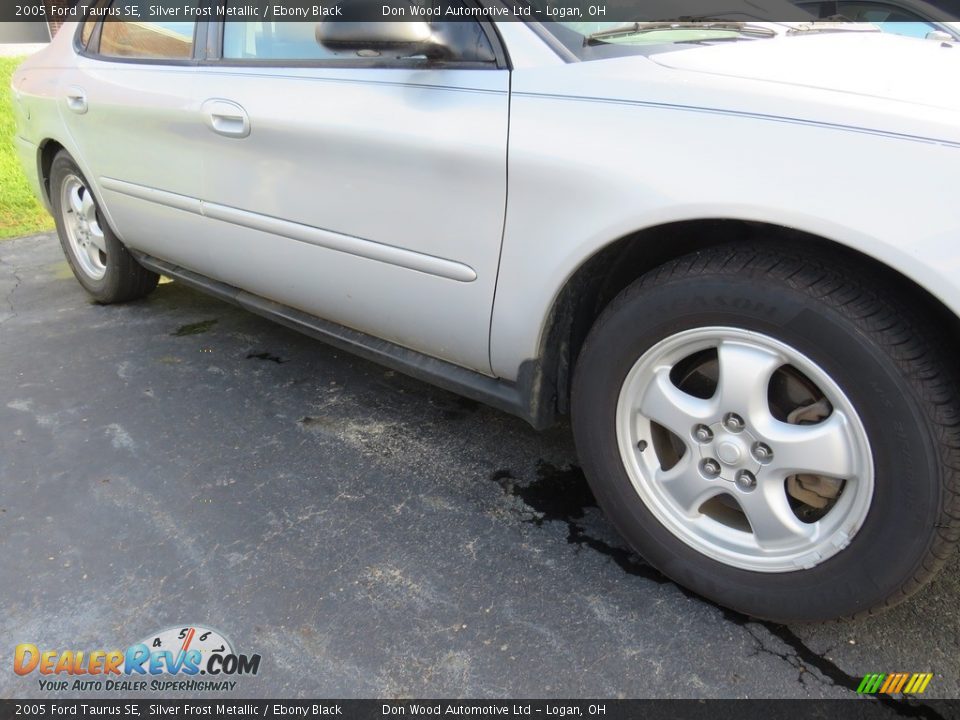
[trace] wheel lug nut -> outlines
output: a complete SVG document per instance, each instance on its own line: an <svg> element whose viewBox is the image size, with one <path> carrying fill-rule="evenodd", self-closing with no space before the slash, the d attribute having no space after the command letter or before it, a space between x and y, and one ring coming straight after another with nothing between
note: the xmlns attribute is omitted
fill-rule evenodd
<svg viewBox="0 0 960 720"><path fill-rule="evenodd" d="M701 461L700 468L702 474L709 479L713 479L719 476L721 469L720 464L715 460L711 458L708 458Z"/></svg>
<svg viewBox="0 0 960 720"><path fill-rule="evenodd" d="M773 453L770 447L761 442L755 442L752 447L752 454L757 461L762 464L768 464L773 458Z"/></svg>
<svg viewBox="0 0 960 720"><path fill-rule="evenodd" d="M744 428L745 424L742 418L735 413L726 413L723 419L723 424L728 431L735 433L741 432Z"/></svg>
<svg viewBox="0 0 960 720"><path fill-rule="evenodd" d="M693 432L693 437L700 443L705 444L711 442L713 438L713 434L710 428L701 424L694 427Z"/></svg>
<svg viewBox="0 0 960 720"><path fill-rule="evenodd" d="M749 470L741 470L736 474L735 483L739 489L748 492L756 488L757 482L756 477Z"/></svg>

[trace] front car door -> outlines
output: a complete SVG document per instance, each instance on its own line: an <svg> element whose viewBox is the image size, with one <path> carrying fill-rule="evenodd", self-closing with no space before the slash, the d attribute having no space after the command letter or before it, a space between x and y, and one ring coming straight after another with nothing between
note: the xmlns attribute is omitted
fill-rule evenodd
<svg viewBox="0 0 960 720"><path fill-rule="evenodd" d="M203 271L219 280L332 321L481 372L490 373L488 345L489 326L505 212L509 76L493 29L481 23L447 23L454 54L448 61L335 54L317 43L315 22L227 22L211 45L219 55L201 67L197 81L209 137L203 153L203 213L212 223L208 238L216 258Z"/></svg>

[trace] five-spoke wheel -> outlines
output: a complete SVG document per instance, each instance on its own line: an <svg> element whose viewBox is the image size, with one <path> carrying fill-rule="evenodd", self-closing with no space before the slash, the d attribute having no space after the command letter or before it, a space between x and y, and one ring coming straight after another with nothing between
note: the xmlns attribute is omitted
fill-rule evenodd
<svg viewBox="0 0 960 720"><path fill-rule="evenodd" d="M78 176L70 174L64 178L61 188L61 210L67 239L83 272L93 279L100 279L106 274L107 253L105 236L101 227L94 196L84 183Z"/></svg>
<svg viewBox="0 0 960 720"><path fill-rule="evenodd" d="M850 401L825 371L802 353L766 335L730 327L705 327L678 333L660 342L641 356L626 378L619 398L617 426L621 455L636 491L665 527L703 554L728 564L750 570L774 572L814 566L842 550L864 522L873 490L873 467L866 432Z"/></svg>

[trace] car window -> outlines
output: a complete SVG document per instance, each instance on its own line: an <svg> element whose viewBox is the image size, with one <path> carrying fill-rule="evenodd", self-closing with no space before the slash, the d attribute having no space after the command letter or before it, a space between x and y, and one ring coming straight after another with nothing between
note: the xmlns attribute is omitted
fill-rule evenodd
<svg viewBox="0 0 960 720"><path fill-rule="evenodd" d="M223 58L228 59L255 60L322 60L335 58L336 54L318 43L315 36L317 22L227 22L224 26Z"/></svg>
<svg viewBox="0 0 960 720"><path fill-rule="evenodd" d="M867 0L855 0L831 2L798 3L799 7L807 10L821 18L840 16L851 21L872 23L884 31L889 33L921 38L926 37L928 33L938 30L938 26L924 20L910 9L883 2L871 2Z"/></svg>
<svg viewBox="0 0 960 720"><path fill-rule="evenodd" d="M179 60L187 60L192 57L196 22L176 22L104 21L100 33L99 54L106 57ZM137 5L139 0L115 0L111 7L122 8L127 5Z"/></svg>
<svg viewBox="0 0 960 720"><path fill-rule="evenodd" d="M914 37L923 38L929 33L937 29L935 25L924 21L921 17L909 9L885 3L853 1L854 2L839 2L836 7L839 14L852 20L873 23L886 32Z"/></svg>
<svg viewBox="0 0 960 720"><path fill-rule="evenodd" d="M250 22L224 22L222 54L223 60L276 62L333 61L348 63L358 60L356 52L330 50L319 43L316 38L317 22L278 21ZM451 22L432 22L434 33L444 38L450 48L454 48L456 53L455 61L466 62L495 63L495 55L492 45L479 23L468 21ZM255 5L268 6L272 0L226 0L227 13L232 6L248 8ZM266 12L266 6L260 13Z"/></svg>
<svg viewBox="0 0 960 720"><path fill-rule="evenodd" d="M85 49L89 47L91 40L94 36L99 19L97 13L102 8L109 4L109 0L93 0L87 7L87 15L85 20L81 21L78 42L79 46Z"/></svg>
<svg viewBox="0 0 960 720"><path fill-rule="evenodd" d="M91 18L84 21L80 35L80 43L82 47L86 48L92 35L97 22L96 18Z"/></svg>
<svg viewBox="0 0 960 720"><path fill-rule="evenodd" d="M916 13L904 8L884 3L866 2L838 2L837 7L838 14L853 21L880 23L913 23L922 20Z"/></svg>
<svg viewBox="0 0 960 720"><path fill-rule="evenodd" d="M891 21L878 21L874 21L876 25L886 32L894 34L902 35L919 38L925 38L929 33L934 32L939 28L930 23L920 21L914 22L909 22L897 20Z"/></svg>

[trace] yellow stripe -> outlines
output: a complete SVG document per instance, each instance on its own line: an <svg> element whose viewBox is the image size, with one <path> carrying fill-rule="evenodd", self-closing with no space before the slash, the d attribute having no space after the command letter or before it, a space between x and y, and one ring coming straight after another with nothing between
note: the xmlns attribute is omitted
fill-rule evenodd
<svg viewBox="0 0 960 720"><path fill-rule="evenodd" d="M926 673L922 683L917 686L914 690L915 694L922 694L926 689L932 679L933 675L932 673Z"/></svg>
<svg viewBox="0 0 960 720"><path fill-rule="evenodd" d="M905 687L903 691L905 693L912 693L916 685L919 685L921 678L921 674L914 673Z"/></svg>

